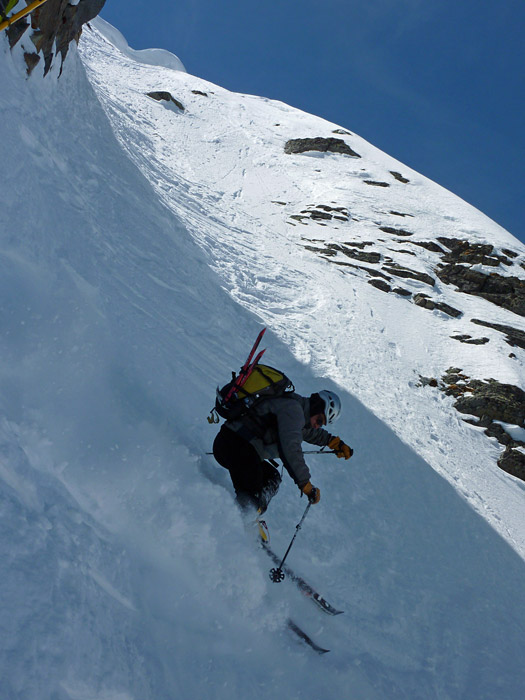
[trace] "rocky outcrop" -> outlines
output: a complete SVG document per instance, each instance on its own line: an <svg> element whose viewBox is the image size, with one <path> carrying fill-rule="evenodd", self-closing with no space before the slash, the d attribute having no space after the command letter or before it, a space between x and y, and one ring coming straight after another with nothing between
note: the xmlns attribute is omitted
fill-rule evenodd
<svg viewBox="0 0 525 700"><path fill-rule="evenodd" d="M471 323L496 330L506 335L506 342L510 345L519 347L525 349L525 332L510 326L488 322L477 319L471 319Z"/></svg>
<svg viewBox="0 0 525 700"><path fill-rule="evenodd" d="M401 296L406 297L411 297L412 293L408 290L405 289L401 287L397 287L393 289L393 292Z"/></svg>
<svg viewBox="0 0 525 700"><path fill-rule="evenodd" d="M462 413L476 416L481 419L487 418L523 427L525 426L525 392L515 385L503 384L493 379L483 381L477 380L469 380L464 386L463 392L454 405L457 410Z"/></svg>
<svg viewBox="0 0 525 700"><path fill-rule="evenodd" d="M24 59L26 66L27 74L30 75L39 62L41 57L35 53L24 52Z"/></svg>
<svg viewBox="0 0 525 700"><path fill-rule="evenodd" d="M521 450L513 449L509 446L503 453L498 460L498 466L504 471L524 481L525 481L525 455Z"/></svg>
<svg viewBox="0 0 525 700"><path fill-rule="evenodd" d="M79 0L78 4L72 5L66 0L49 0L45 4L35 10L31 14L31 23L21 20L7 29L9 41L11 48L18 42L27 29L31 26L30 38L35 48L35 53L26 52L25 58L29 73L33 70L42 56L44 60L44 76L50 70L55 53L61 55L61 69L72 40L79 40L83 25L98 15L105 4L105 0Z"/></svg>
<svg viewBox="0 0 525 700"><path fill-rule="evenodd" d="M419 293L414 296L413 300L416 305L429 310L438 310L452 317L458 317L462 316L462 312L443 302L438 302L433 300L423 293Z"/></svg>
<svg viewBox="0 0 525 700"><path fill-rule="evenodd" d="M310 205L307 209L303 210L298 214L293 214L289 216L289 219L303 223L308 223L308 219L322 225L328 222L348 222L351 217L346 207L340 207L329 205L320 204L318 205Z"/></svg>
<svg viewBox="0 0 525 700"><path fill-rule="evenodd" d="M300 138L287 141L284 149L286 154L299 154L311 151L326 152L348 155L359 159L361 156L351 149L344 140L331 137L317 137L315 138Z"/></svg>
<svg viewBox="0 0 525 700"><path fill-rule="evenodd" d="M164 91L154 91L146 94L151 98L157 101L164 101L174 105L181 111L184 113L185 109L182 103L171 95L171 93Z"/></svg>
<svg viewBox="0 0 525 700"><path fill-rule="evenodd" d="M444 253L443 249L434 242L430 241L410 241L410 243L417 246L422 247L431 252L440 253Z"/></svg>
<svg viewBox="0 0 525 700"><path fill-rule="evenodd" d="M454 408L464 415L471 416L463 420L478 427L483 427L486 435L497 440L505 449L498 461L498 465L505 471L525 481L525 455L522 450L525 446L525 442L512 436L503 424L525 428L525 392L517 386L501 383L493 379L480 380L472 379L463 373L460 368L450 367L440 380L434 378L420 377L420 386L437 387L446 394L455 398Z"/></svg>
<svg viewBox="0 0 525 700"><path fill-rule="evenodd" d="M393 235L408 237L413 235L414 234L410 232L405 230L405 229L386 226L382 226L380 227L379 227L381 231Z"/></svg>
<svg viewBox="0 0 525 700"><path fill-rule="evenodd" d="M335 256L339 253L341 253L347 257L363 262L376 264L380 262L381 258L380 254L372 251L368 252L360 249L358 245L356 250L353 246L334 243L324 243L325 247L321 248L316 246L307 245L305 248L313 252L319 253L325 256Z"/></svg>
<svg viewBox="0 0 525 700"><path fill-rule="evenodd" d="M442 237L438 237L438 241L450 250L443 255L442 260L447 263L474 264L480 264L497 267L501 263L507 265L511 264L506 255L498 255L495 251L494 246L490 244L475 244L463 239L459 239Z"/></svg>
<svg viewBox="0 0 525 700"><path fill-rule="evenodd" d="M433 287L436 281L428 274L407 268L395 263L391 263L388 267L384 266L383 268L386 273L392 275L403 278L408 278L417 280Z"/></svg>
<svg viewBox="0 0 525 700"><path fill-rule="evenodd" d="M404 177L401 173L394 171L390 171L391 175L397 180L402 183L406 184L410 182L407 178Z"/></svg>
<svg viewBox="0 0 525 700"><path fill-rule="evenodd" d="M486 274L480 271L472 269L465 265L453 263L436 269L436 274L443 283L454 285L461 292L483 298L502 308L509 310L521 316L525 316L525 281L517 277L504 276L497 273Z"/></svg>
<svg viewBox="0 0 525 700"><path fill-rule="evenodd" d="M525 280L521 279L516 276L507 276L495 271L490 273L477 269L473 269L473 265L482 265L488 267L513 266L513 260L518 254L508 249L497 251L492 244L472 243L463 239L439 237L438 241L446 250L441 249L434 243L413 242L417 245L422 245L433 252L440 253L442 262L436 269L437 276L443 283L453 285L462 293L481 297L500 307L525 317Z"/></svg>
<svg viewBox="0 0 525 700"><path fill-rule="evenodd" d="M389 284L384 280L380 279L370 279L372 280L368 280L368 283L384 292L390 292L391 288Z"/></svg>
<svg viewBox="0 0 525 700"><path fill-rule="evenodd" d="M477 338L472 338L472 336L468 334L462 334L460 335L451 336L451 338L463 343L468 344L477 345L481 345L485 344L489 342L489 338L485 337Z"/></svg>
<svg viewBox="0 0 525 700"><path fill-rule="evenodd" d="M403 213L398 211L392 210L390 210L389 213L396 216L401 217L403 218L408 217L414 218L414 215L407 213Z"/></svg>

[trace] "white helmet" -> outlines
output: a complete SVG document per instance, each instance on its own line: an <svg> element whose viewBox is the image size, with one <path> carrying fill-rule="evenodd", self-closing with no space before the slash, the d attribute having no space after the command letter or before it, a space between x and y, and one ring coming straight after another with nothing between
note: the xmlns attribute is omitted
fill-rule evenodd
<svg viewBox="0 0 525 700"><path fill-rule="evenodd" d="M324 413L328 424L333 423L339 417L341 410L341 403L340 399L336 393L328 390L323 390L318 393L325 405L325 409Z"/></svg>

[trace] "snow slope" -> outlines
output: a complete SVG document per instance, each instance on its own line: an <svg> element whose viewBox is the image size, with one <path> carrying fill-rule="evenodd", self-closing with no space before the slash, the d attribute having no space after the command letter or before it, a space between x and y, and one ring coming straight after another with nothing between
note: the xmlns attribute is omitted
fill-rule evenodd
<svg viewBox="0 0 525 700"><path fill-rule="evenodd" d="M411 208L414 232L464 230L480 240L498 241L524 252L519 242L467 205L353 135L351 141L363 160L284 155L284 140L336 128L317 118L260 98L232 94L165 65L153 65L111 43L108 28L83 34L80 55L72 51L60 80L25 79L21 57L1 45L3 85L0 109L12 132L2 151L3 206L0 210L0 247L2 316L0 388L0 595L0 683L2 697L87 700L202 698L522 698L525 681L521 653L525 632L523 485L495 468L496 446L453 414L450 400L414 387L419 373L437 373L455 363L463 349L448 338L464 321L443 319L371 287L360 273L349 274L304 248L303 237L347 240L348 231L290 226L287 217L314 203L343 203L356 218L352 236L369 240L390 209ZM290 374L305 395L322 386L338 388L345 410L337 430L356 450L348 465L323 455L310 461L323 501L309 514L289 560L346 613L331 620L309 606L286 581L278 587L267 579L269 565L244 531L226 474L206 455L216 431L206 421L216 383L237 368L262 324L268 325L267 357ZM465 350L464 368L518 384L521 369L494 333L489 346ZM275 549L283 552L305 505L287 478L267 514ZM332 653L318 658L284 630L289 614ZM369 189L361 181L398 169L411 179L411 188ZM150 90L168 90L187 107L181 115L144 95ZM482 299L461 299L466 311L503 321Z"/></svg>

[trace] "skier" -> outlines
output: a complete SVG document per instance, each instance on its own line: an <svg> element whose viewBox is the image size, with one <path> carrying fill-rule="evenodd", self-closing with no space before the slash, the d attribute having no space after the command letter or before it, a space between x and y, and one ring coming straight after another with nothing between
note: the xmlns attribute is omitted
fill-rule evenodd
<svg viewBox="0 0 525 700"><path fill-rule="evenodd" d="M295 392L262 401L237 420L226 420L214 441L213 453L218 463L229 470L239 506L244 510L254 506L259 515L265 511L271 498L277 493L281 480L279 472L269 461L279 457L290 475L301 491L314 505L320 501L320 490L311 484L309 469L304 459L301 443L306 442L333 450L339 458L349 459L354 451L339 438L327 432L321 426L333 423L339 416L341 409L340 399L333 391L324 390L305 398Z"/></svg>

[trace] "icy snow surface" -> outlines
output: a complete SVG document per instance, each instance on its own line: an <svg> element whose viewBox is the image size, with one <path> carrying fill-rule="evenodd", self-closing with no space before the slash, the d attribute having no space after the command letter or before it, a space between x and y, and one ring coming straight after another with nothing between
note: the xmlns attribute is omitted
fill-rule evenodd
<svg viewBox="0 0 525 700"><path fill-rule="evenodd" d="M524 329L522 318L442 285L399 279L400 285L460 308L465 316L456 320L370 286L363 270L341 266L306 248L343 241L372 241L370 249L426 273L436 261L424 248L409 257L379 225L408 228L416 241L455 236L517 250L512 272L519 276L524 247L484 215L356 136L343 136L362 159L332 154L285 155L283 146L290 137L331 136L335 125L264 98L233 94L147 56L143 60L98 19L66 62L62 79L25 78L20 52L0 46L3 78L0 108L11 137L3 142L0 265L2 316L0 387L0 650L1 697L46 700L141 700L262 698L463 699L522 698L525 685L522 651L525 638L524 485L496 468L500 445L460 419L449 398L429 387L417 387L419 375L438 376L453 364L472 376L522 384L523 351L512 361L501 333L483 328L489 344L469 347L449 338L473 330L468 320L475 317ZM329 619L306 602L289 583L271 584L268 563L245 532L226 473L207 454L216 431L206 423L216 384L237 369L261 326L266 324L267 361L284 368L304 395L325 386L337 389L345 407L336 431L356 449L349 464L326 455L308 460L323 497L305 522L288 560L346 614ZM267 515L274 548L283 553L305 506L287 475ZM348 208L349 222L302 223L289 217L318 204ZM332 653L319 658L285 631L289 615ZM168 91L186 107L179 113L146 96L151 90ZM364 180L388 181L390 188L369 187ZM405 185L391 176L392 169L411 180Z"/></svg>

